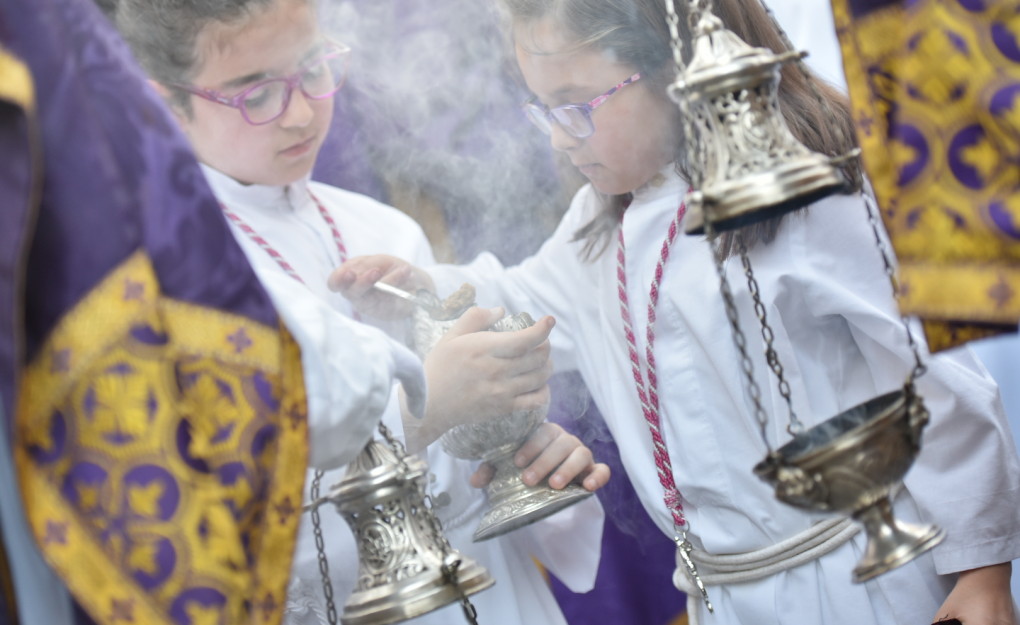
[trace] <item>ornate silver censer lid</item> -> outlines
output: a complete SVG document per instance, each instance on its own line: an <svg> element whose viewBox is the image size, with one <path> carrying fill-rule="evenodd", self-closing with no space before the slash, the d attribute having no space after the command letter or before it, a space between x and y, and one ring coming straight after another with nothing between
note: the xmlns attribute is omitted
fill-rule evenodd
<svg viewBox="0 0 1020 625"><path fill-rule="evenodd" d="M354 532L359 556L359 573L357 586L345 603L340 621L345 625L388 625L413 618L460 600L468 623L476 624L476 614L467 596L491 587L494 581L483 567L454 550L444 536L426 493L427 464L418 457L405 454L386 428L379 426L389 444L372 440L349 466L344 478L321 499L317 498L319 474L313 487L314 507L330 501ZM330 622L336 622L320 527L315 522L316 537Z"/></svg>
<svg viewBox="0 0 1020 625"><path fill-rule="evenodd" d="M704 229L704 213L711 212L717 230L723 231L751 224L804 206L842 189L846 182L828 157L810 150L794 137L786 123L779 106L778 93L781 65L800 58L805 54L793 51L777 54L768 49L751 47L726 27L707 7L707 2L691 1L688 6L694 35L691 61L685 68L677 46L675 56L680 72L668 93L680 107L684 118L688 149L688 168L696 173L687 202L689 213L684 227L689 234L701 234ZM670 9L671 28L675 42L679 42L676 12Z"/></svg>

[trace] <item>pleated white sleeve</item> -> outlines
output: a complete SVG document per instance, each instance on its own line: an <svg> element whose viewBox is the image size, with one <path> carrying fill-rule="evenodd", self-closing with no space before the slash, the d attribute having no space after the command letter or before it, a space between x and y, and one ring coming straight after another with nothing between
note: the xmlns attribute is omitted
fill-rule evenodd
<svg viewBox="0 0 1020 625"><path fill-rule="evenodd" d="M393 382L401 382L407 395L409 409L419 417L423 414L425 402L425 379L420 360L404 346L390 338L380 330L345 317L336 311L302 284L281 272L256 268L256 272L273 301L284 323L300 345L309 412L310 448L309 463L312 467L325 470L337 468L350 462L371 438L390 399Z"/></svg>

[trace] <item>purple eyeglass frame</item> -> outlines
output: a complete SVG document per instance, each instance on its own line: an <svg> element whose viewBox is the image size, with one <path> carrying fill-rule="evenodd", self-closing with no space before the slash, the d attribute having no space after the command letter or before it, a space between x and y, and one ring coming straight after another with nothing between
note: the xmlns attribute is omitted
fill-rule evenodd
<svg viewBox="0 0 1020 625"><path fill-rule="evenodd" d="M306 68L288 76L275 77L261 80L249 86L234 96L228 96L217 91L180 83L171 83L172 86L207 100L237 109L248 124L256 126L270 123L284 114L289 106L290 100L294 89L300 89L305 97L314 100L322 100L333 96L341 89L346 79L346 62L349 61L350 47L338 42L327 40L324 53L313 62L305 66ZM307 68L331 58L343 58L345 65L344 77L333 90L326 94L315 96L308 94L301 85L302 77ZM255 122L249 118L243 102L252 91L272 82L284 82L286 86L283 105L278 113L267 120Z"/></svg>
<svg viewBox="0 0 1020 625"><path fill-rule="evenodd" d="M523 108L542 113L550 124L549 128L536 124L546 135L551 133L551 126L554 123L560 126L569 135L579 139L584 139L591 136L595 130L591 115L593 111L603 104L615 93L624 87L637 81L641 78L641 73L637 72L599 96L586 103L561 105L551 109L536 102L537 97L533 96L523 104ZM579 110L587 121L591 130L582 136L573 133L557 120L553 112L558 110Z"/></svg>

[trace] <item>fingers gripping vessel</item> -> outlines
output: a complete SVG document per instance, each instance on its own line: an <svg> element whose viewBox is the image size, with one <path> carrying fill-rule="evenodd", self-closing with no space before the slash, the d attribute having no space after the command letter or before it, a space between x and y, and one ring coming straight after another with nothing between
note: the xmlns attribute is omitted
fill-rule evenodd
<svg viewBox="0 0 1020 625"><path fill-rule="evenodd" d="M494 477L485 488L488 499L488 507L473 536L476 542L495 537L537 521L591 496L591 492L576 484L571 484L560 490L553 489L544 481L534 486L528 486L521 480L521 471L515 465L513 460L515 453L547 416L547 406L539 409L515 412L482 423L456 426L445 433L440 440L444 450L451 455L459 458L485 461L491 464L495 471ZM414 338L416 350L423 358L453 324L466 307L447 318L437 319L440 307L419 307L414 312ZM492 327L492 331L517 331L531 326L535 323L526 312L502 318Z"/></svg>

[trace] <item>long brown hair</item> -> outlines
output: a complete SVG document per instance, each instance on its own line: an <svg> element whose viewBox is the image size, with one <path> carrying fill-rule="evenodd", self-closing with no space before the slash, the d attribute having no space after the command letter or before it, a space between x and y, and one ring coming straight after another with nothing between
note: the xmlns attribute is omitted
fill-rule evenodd
<svg viewBox="0 0 1020 625"><path fill-rule="evenodd" d="M612 52L615 58L637 68L642 74L644 83L666 98L666 90L676 74L664 0L501 0L505 15L516 27L550 17L578 44ZM843 95L820 79L813 79L819 98L797 64L785 64L778 93L781 109L792 134L810 149L831 156L843 155L853 149L856 140L848 101ZM776 52L787 51L781 31L760 0L715 0L713 11L726 26L751 46L768 48ZM575 233L575 240L584 240L583 256L591 260L603 252L631 197L629 193L621 195L600 195L603 207L599 214ZM739 230L739 235L747 245L770 240L776 235L781 217ZM841 168L851 190L860 190L861 170L857 159L845 161ZM685 61L689 61L692 39L682 1L677 1ZM692 179L682 139L675 152L676 171L688 179ZM723 244L729 250L734 235L726 235Z"/></svg>

